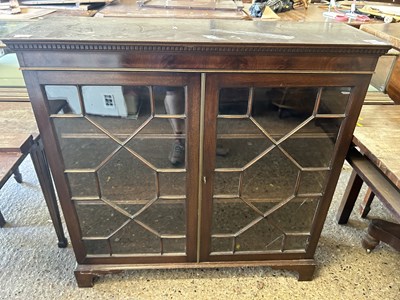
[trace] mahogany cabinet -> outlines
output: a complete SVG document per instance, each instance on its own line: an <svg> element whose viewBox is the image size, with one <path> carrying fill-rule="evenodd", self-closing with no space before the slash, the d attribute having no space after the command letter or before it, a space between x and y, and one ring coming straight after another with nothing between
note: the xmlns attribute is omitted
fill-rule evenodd
<svg viewBox="0 0 400 300"><path fill-rule="evenodd" d="M390 47L374 37L344 24L199 20L145 19L53 18L36 22L2 39L18 56L55 182L78 265L75 272L79 286L91 286L96 275L140 268L179 268L237 266L267 266L298 271L300 280L311 280L316 265L313 257L364 97L378 58Z"/></svg>

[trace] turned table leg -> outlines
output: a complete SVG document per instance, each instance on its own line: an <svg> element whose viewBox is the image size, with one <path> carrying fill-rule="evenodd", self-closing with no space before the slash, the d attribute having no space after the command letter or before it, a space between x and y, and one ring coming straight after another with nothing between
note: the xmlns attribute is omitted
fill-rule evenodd
<svg viewBox="0 0 400 300"><path fill-rule="evenodd" d="M389 245L395 249L395 250L400 251L400 224L394 223L388 221L377 219L373 219L370 223L368 229L368 233L363 237L362 244L363 248L367 250L367 252L371 252L381 241Z"/></svg>

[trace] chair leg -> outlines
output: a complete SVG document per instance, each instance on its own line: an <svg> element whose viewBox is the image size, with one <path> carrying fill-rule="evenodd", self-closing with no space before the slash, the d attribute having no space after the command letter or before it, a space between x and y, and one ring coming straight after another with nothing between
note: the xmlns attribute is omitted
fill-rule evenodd
<svg viewBox="0 0 400 300"><path fill-rule="evenodd" d="M45 155L43 147L40 140L33 143L31 150L31 156L34 167L36 171L43 194L55 229L58 240L58 247L63 248L67 247L68 243L63 231L61 219L56 197L52 182L52 180L50 172Z"/></svg>
<svg viewBox="0 0 400 300"><path fill-rule="evenodd" d="M0 228L4 226L6 222L0 210Z"/></svg>
<svg viewBox="0 0 400 300"><path fill-rule="evenodd" d="M22 180L22 175L19 170L19 168L16 168L13 173L14 174L14 178L18 183L22 183L23 179Z"/></svg>
<svg viewBox="0 0 400 300"><path fill-rule="evenodd" d="M357 199L363 183L363 180L358 176L357 172L353 170L352 172L347 186L341 202L336 218L339 224L346 224L354 207L355 203Z"/></svg>
<svg viewBox="0 0 400 300"><path fill-rule="evenodd" d="M375 195L371 189L369 187L364 198L363 202L361 203L359 208L360 212L362 218L366 218L368 214L370 211L370 207Z"/></svg>

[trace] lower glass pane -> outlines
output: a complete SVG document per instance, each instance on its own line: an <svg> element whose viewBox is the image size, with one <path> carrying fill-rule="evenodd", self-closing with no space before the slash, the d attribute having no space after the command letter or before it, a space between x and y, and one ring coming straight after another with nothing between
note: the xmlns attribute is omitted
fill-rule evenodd
<svg viewBox="0 0 400 300"><path fill-rule="evenodd" d="M181 254L186 253L186 239L184 238L164 238L162 239L163 247L163 253L167 253L170 254L175 253L179 253Z"/></svg>
<svg viewBox="0 0 400 300"><path fill-rule="evenodd" d="M75 201L75 206L79 221L82 235L84 237L101 237L105 238L112 234L122 225L126 222L129 218L121 213L110 206L100 201L95 202L93 201L88 202L86 201Z"/></svg>
<svg viewBox="0 0 400 300"><path fill-rule="evenodd" d="M142 225L132 220L132 221L127 224L120 230L110 238L110 241L113 254L161 254L161 238L154 233L150 230Z"/></svg>
<svg viewBox="0 0 400 300"><path fill-rule="evenodd" d="M110 253L110 249L108 245L108 241L106 240L84 240L83 242L85 246L86 251L88 255L109 255Z"/></svg>

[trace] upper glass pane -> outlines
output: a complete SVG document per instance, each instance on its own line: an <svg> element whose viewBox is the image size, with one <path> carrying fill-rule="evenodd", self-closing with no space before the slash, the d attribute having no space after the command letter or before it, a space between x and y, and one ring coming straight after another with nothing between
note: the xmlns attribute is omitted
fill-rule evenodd
<svg viewBox="0 0 400 300"><path fill-rule="evenodd" d="M46 94L51 114L62 114L66 113L71 114L81 114L82 112L80 101L80 97L77 86L69 85L46 85L44 87Z"/></svg>
<svg viewBox="0 0 400 300"><path fill-rule="evenodd" d="M322 89L321 99L318 110L318 114L344 114L346 110L349 98L351 91L351 87L326 87Z"/></svg>
<svg viewBox="0 0 400 300"><path fill-rule="evenodd" d="M83 169L87 168L92 169L98 168L107 158L110 155L119 148L119 145L102 131L95 126L84 117L80 117L78 118L53 118L53 122L57 135L62 156L64 161L64 165L66 169Z"/></svg>

